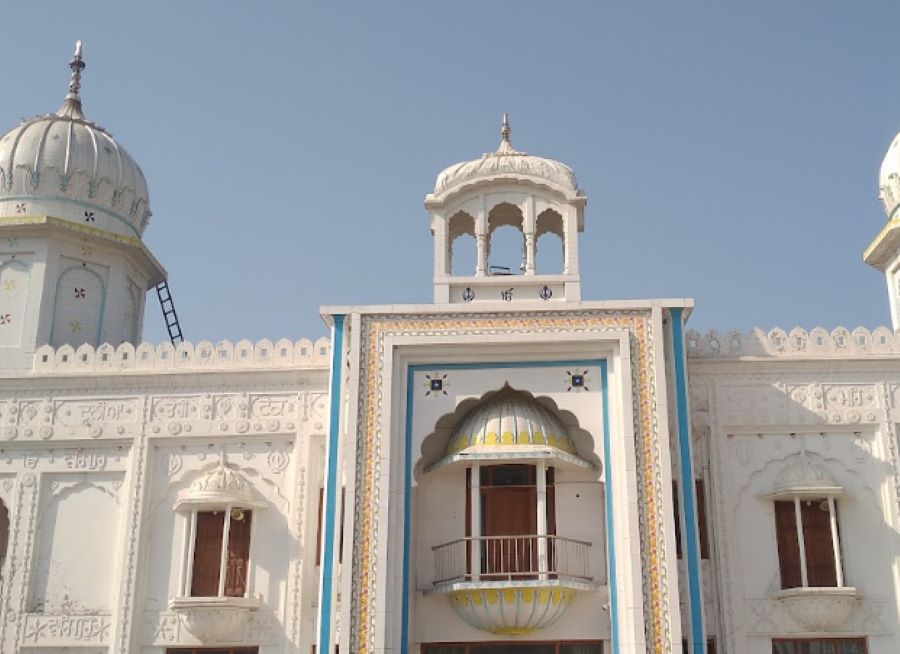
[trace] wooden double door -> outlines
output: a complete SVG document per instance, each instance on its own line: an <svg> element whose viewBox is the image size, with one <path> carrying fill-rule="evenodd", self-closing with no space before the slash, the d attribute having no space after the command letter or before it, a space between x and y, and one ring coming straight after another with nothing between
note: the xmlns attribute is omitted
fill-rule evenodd
<svg viewBox="0 0 900 654"><path fill-rule="evenodd" d="M479 487L481 510L480 566L480 573L483 579L535 578L539 570L538 561L539 549L545 546L551 570L553 555L553 540L548 538L538 539L538 508L536 474L546 474L533 465L499 465L481 467L479 471L480 479ZM546 513L547 535L555 535L555 507L553 487L553 468L547 470L547 492ZM471 536L470 531L471 520L467 519L467 536ZM468 564L471 572L471 556ZM467 501L468 514L471 509Z"/></svg>

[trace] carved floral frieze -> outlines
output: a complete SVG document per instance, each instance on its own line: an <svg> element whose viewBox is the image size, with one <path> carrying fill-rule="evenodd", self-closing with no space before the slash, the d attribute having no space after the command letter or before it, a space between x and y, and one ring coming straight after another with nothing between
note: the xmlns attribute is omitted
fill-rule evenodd
<svg viewBox="0 0 900 654"><path fill-rule="evenodd" d="M60 615L28 614L25 618L24 640L27 645L63 645L106 644L110 641L111 621L110 615Z"/></svg>
<svg viewBox="0 0 900 654"><path fill-rule="evenodd" d="M301 397L296 393L277 393L255 394L234 393L230 394L204 394L173 396L154 396L150 401L149 430L153 435L178 436L184 434L233 433L241 434L289 432L295 430L300 416Z"/></svg>
<svg viewBox="0 0 900 654"><path fill-rule="evenodd" d="M877 423L883 415L878 388L873 384L842 384L765 382L759 382L752 384L723 384L717 388L716 413L723 424L731 426L806 425L848 425Z"/></svg>

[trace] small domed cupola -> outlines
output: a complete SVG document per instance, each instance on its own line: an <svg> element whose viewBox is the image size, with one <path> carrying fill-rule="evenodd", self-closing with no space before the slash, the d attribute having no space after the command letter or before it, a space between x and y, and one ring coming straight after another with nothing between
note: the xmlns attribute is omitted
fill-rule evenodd
<svg viewBox="0 0 900 654"><path fill-rule="evenodd" d="M507 385L466 414L452 431L442 458L427 469L434 469L456 462L491 462L495 463L549 460L582 468L593 468L593 465L579 456L575 445L566 428L554 414L531 397Z"/></svg>
<svg viewBox="0 0 900 654"><path fill-rule="evenodd" d="M0 217L22 215L47 215L83 224L89 219L88 226L131 237L141 237L151 214L147 184L139 165L106 130L85 118L80 95L81 75L85 66L80 40L70 65L72 72L68 92L58 112L29 119L0 136Z"/></svg>
<svg viewBox="0 0 900 654"><path fill-rule="evenodd" d="M900 327L900 210L900 146L900 134L897 134L892 141L882 162L878 182L878 195L887 216L887 222L863 254L864 261L884 274L886 279L892 326L896 332Z"/></svg>
<svg viewBox="0 0 900 654"><path fill-rule="evenodd" d="M464 161L447 167L437 176L434 191L426 196L425 205L431 215L431 229L434 239L434 297L436 303L488 303L529 302L538 304L580 301L580 280L578 260L578 233L584 230L583 215L587 197L579 188L573 170L562 162L517 151L510 141L511 130L508 118L504 113L499 148L476 159ZM494 237L497 230L509 231L514 229L513 236L521 245L504 252ZM463 263L462 248L470 248L472 268ZM538 263L538 252L547 252L552 260Z"/></svg>
<svg viewBox="0 0 900 654"><path fill-rule="evenodd" d="M900 134L897 134L891 143L881 165L879 176L879 198L882 202L889 221L893 217L900 205Z"/></svg>

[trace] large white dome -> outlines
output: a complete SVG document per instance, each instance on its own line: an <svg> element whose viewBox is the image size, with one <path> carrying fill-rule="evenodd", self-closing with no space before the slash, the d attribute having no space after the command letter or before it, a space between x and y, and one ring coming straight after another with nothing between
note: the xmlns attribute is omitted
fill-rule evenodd
<svg viewBox="0 0 900 654"><path fill-rule="evenodd" d="M79 94L81 70L85 67L79 47L70 65L73 72L69 92L61 108L55 113L29 119L0 136L0 217L47 215L79 223L132 237L141 235L151 214L146 180L138 164L103 128L85 119Z"/></svg>

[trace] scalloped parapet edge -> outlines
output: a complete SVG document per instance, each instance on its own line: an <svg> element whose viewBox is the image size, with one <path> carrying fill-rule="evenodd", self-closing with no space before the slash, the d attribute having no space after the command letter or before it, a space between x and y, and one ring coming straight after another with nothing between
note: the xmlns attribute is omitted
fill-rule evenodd
<svg viewBox="0 0 900 654"><path fill-rule="evenodd" d="M253 343L247 339L234 343L225 339L215 344L206 340L193 344L186 341L176 346L168 342L157 344L144 342L137 346L130 343L124 343L116 347L108 343L95 347L85 344L77 348L67 345L57 348L47 345L38 348L34 355L32 371L37 374L75 374L121 372L147 373L168 372L314 368L327 367L330 362L331 340L324 336L314 341L307 339L296 340L282 339L275 342L265 339Z"/></svg>
<svg viewBox="0 0 900 654"><path fill-rule="evenodd" d="M884 326L870 330L860 326L851 331L844 327L838 327L830 331L818 326L810 331L797 327L788 332L778 327L766 331L758 328L746 333L733 331L723 335L713 330L703 335L693 329L685 333L687 356L694 359L707 358L777 357L788 358L860 358L871 357L878 358L900 355L900 334Z"/></svg>

